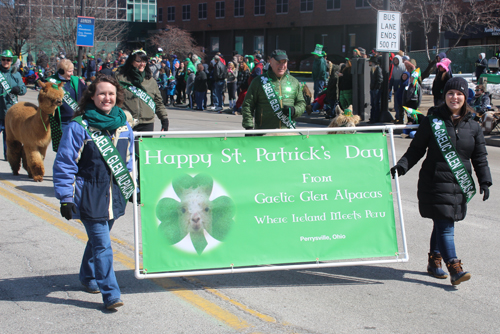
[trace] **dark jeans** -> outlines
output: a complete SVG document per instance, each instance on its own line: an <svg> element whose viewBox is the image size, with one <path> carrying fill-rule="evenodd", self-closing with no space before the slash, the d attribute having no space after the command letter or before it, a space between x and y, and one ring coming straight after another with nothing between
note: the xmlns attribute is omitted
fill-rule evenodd
<svg viewBox="0 0 500 334"><path fill-rule="evenodd" d="M441 254L445 263L447 263L451 260L457 258L455 247L454 238L454 220L443 220L433 219L434 224L433 229L431 236L430 243L430 253L436 252Z"/></svg>
<svg viewBox="0 0 500 334"><path fill-rule="evenodd" d="M325 86L325 81L323 80L317 80L315 81L314 82L314 99L322 92Z"/></svg>
<svg viewBox="0 0 500 334"><path fill-rule="evenodd" d="M205 107L206 109L206 100L207 96L206 91L202 92L197 92L196 90L195 95L195 99L198 111L199 110L204 110Z"/></svg>

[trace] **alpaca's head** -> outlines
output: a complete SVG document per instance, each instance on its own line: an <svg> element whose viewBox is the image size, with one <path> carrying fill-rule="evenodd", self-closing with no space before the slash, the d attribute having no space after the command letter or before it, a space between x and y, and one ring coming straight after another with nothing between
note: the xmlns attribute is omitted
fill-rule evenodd
<svg viewBox="0 0 500 334"><path fill-rule="evenodd" d="M180 216L187 233L201 233L205 230L210 233L212 232L212 204L209 198L211 189L205 186L198 186L200 187L185 189L180 197L181 201L179 216Z"/></svg>
<svg viewBox="0 0 500 334"><path fill-rule="evenodd" d="M42 88L38 96L38 100L40 108L47 114L53 114L56 108L62 105L64 94L63 87L64 83L62 82L57 85L49 82L45 83L40 81L39 83Z"/></svg>

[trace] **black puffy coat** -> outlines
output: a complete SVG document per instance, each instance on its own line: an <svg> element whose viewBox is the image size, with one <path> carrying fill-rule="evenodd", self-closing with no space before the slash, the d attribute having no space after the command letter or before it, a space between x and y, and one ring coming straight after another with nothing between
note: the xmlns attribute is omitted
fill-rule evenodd
<svg viewBox="0 0 500 334"><path fill-rule="evenodd" d="M455 221L463 220L466 215L466 200L450 168L444 158L436 142L431 127L430 121L427 116L423 121L404 156L398 161L398 165L402 167L405 173L421 159L427 151L427 155L423 163L419 174L418 189L419 210L422 217L434 219L451 219ZM447 131L456 150L468 172L472 175L471 161L480 184L492 185L492 181L487 159L487 155L484 137L478 122L473 121L469 112L455 127L452 122L451 115L446 106L442 106L429 109L429 114L433 113L445 121ZM476 189L479 193L479 188L476 184Z"/></svg>

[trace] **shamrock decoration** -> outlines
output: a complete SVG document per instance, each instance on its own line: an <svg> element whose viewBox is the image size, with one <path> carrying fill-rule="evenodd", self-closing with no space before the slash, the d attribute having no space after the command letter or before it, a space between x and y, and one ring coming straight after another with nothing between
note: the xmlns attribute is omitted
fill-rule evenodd
<svg viewBox="0 0 500 334"><path fill-rule="evenodd" d="M209 199L212 192L213 184L213 180L211 176L207 174L199 174L194 177L184 174L173 180L172 185L175 192L179 198L180 202L175 199L166 197L161 199L158 203L156 209L156 216L161 222L158 229L162 232L169 244L173 245L179 242L189 234L194 247L198 254L201 254L208 244L205 238L204 231L208 233L214 238L220 241L224 240L231 226L234 222L233 217L235 213L235 205L231 198L224 196L218 197L212 201Z"/></svg>

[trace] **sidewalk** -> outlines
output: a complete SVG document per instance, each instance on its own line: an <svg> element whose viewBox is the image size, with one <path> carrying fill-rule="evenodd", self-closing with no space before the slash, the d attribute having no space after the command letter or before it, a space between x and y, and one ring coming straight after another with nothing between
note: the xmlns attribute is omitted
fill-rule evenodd
<svg viewBox="0 0 500 334"><path fill-rule="evenodd" d="M305 113L297 119L298 122L314 124L328 126L332 120L325 119L324 115L317 112L313 112L310 116ZM422 98L421 106L419 109L425 116L429 108L433 106L433 95L423 95ZM500 147L500 133L496 132L494 134L486 135L485 140L487 145ZM381 123L369 124L368 121L361 121L358 126L362 127L363 126L384 125L388 125L393 123ZM392 110L393 106L393 102L389 102L389 110ZM390 112L393 117L395 116L395 112ZM399 133L396 130L395 133Z"/></svg>

